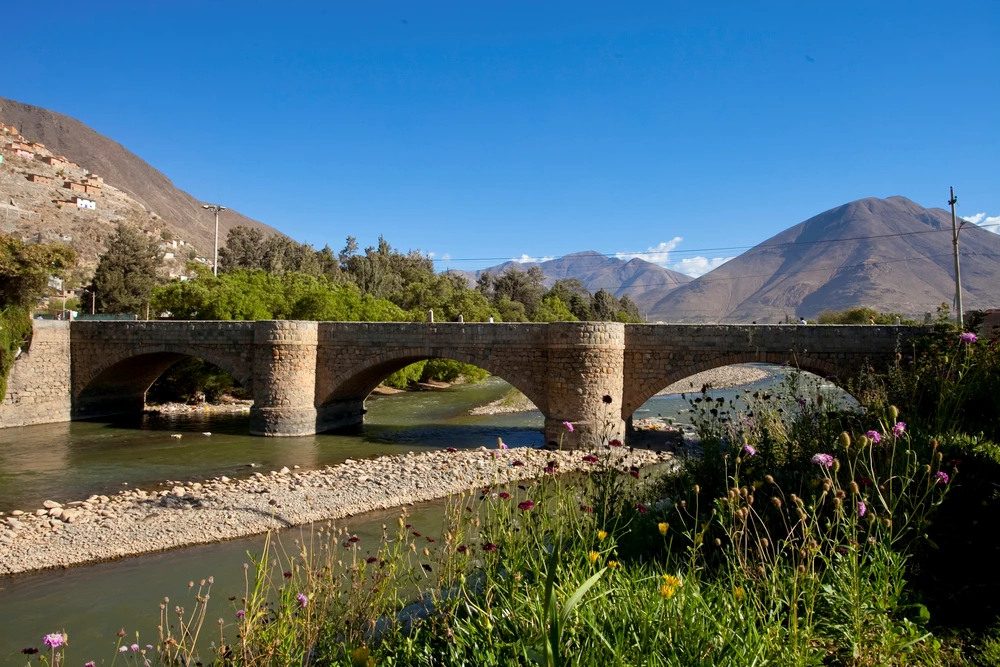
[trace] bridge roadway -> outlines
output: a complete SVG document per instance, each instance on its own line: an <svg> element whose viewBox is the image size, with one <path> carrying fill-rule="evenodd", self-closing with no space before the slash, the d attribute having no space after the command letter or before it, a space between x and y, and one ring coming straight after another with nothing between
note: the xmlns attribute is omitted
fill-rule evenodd
<svg viewBox="0 0 1000 667"><path fill-rule="evenodd" d="M251 434L292 437L363 423L366 397L387 375L411 363L428 358L448 358L480 366L522 391L545 416L545 440L571 446L624 435L626 421L639 406L672 382L714 367L746 362L787 363L819 375L846 380L866 367L883 368L894 360L898 349L910 338L925 331L924 327L775 325L627 325L603 322L551 323L363 323L283 321L220 322L216 321L36 322L31 344L15 363L0 411L0 428L106 416L142 410L146 389L170 366L186 356L199 357L229 372L252 396ZM571 434L562 425L567 421L575 426Z"/></svg>

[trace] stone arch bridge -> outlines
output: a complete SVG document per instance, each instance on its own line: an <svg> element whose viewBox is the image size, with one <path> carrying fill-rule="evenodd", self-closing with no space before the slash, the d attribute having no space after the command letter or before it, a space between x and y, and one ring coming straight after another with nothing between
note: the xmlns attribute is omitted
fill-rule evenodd
<svg viewBox="0 0 1000 667"><path fill-rule="evenodd" d="M886 367L906 340L925 331L921 327L764 325L628 325L599 322L531 324L507 323L363 323L280 321L232 322L198 321L36 322L31 344L15 363L0 411L0 426L18 426L141 411L146 390L170 365L187 356L199 357L226 370L252 395L251 432L258 435L285 436L313 434L363 422L365 398L387 375L417 360L444 357L480 366L521 390L545 416L545 440L571 446L603 437L620 437L633 412L662 388L693 373L725 365L750 362L787 363L823 376L851 377L864 367ZM567 420L576 426L572 435L561 425Z"/></svg>

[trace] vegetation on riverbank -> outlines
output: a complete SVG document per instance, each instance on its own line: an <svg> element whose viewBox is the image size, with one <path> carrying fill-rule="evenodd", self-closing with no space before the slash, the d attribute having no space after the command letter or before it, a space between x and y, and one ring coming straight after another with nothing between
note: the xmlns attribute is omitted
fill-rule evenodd
<svg viewBox="0 0 1000 667"><path fill-rule="evenodd" d="M564 479L551 467L537 484L481 489L451 505L438 540L420 535L431 527L409 525L405 512L378 544L363 544L343 529L324 530L285 553L276 546L249 565L246 594L229 605L209 603L207 590L192 591L193 601L164 603L163 635L148 650L122 639L126 658L172 664L217 661L222 664L446 665L738 665L767 664L826 665L995 664L998 641L991 631L998 618L992 558L998 546L996 480L1000 471L996 403L1000 388L1000 344L939 325L937 332L900 353L897 366L888 374L864 376L850 388L865 410L840 410L826 404L822 395L798 395L793 379L787 397L762 392L729 402L706 393L692 398L704 455L668 472L622 469L611 461L620 444L614 440L586 459L592 470L581 479ZM214 635L214 649L193 647L199 632Z"/></svg>

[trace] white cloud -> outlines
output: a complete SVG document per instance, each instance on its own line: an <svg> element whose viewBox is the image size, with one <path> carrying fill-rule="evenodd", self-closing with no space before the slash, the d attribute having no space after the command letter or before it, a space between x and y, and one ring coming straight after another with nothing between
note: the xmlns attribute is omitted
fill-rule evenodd
<svg viewBox="0 0 1000 667"><path fill-rule="evenodd" d="M435 258L436 254L435 252L429 252L425 255L429 258L433 260Z"/></svg>
<svg viewBox="0 0 1000 667"><path fill-rule="evenodd" d="M1000 234L1000 216L988 216L983 212L971 216L967 216L962 219L982 227L989 231Z"/></svg>
<svg viewBox="0 0 1000 667"><path fill-rule="evenodd" d="M451 256L450 253L446 253L442 255L441 260L446 262L451 260Z"/></svg>
<svg viewBox="0 0 1000 667"><path fill-rule="evenodd" d="M667 268L694 277L699 277L720 266L734 257L726 257L708 258L698 256L690 258L686 258Z"/></svg>
<svg viewBox="0 0 1000 667"><path fill-rule="evenodd" d="M623 252L616 253L616 258L624 260L629 260L635 258L639 258L649 262L664 266L668 265L670 251L674 250L682 241L682 237L677 236L667 242L662 242L658 245L654 247L649 247L646 252L631 253Z"/></svg>
<svg viewBox="0 0 1000 667"><path fill-rule="evenodd" d="M524 254L519 258L513 258L510 260L519 263L536 263L547 262L556 258L552 256L534 257Z"/></svg>

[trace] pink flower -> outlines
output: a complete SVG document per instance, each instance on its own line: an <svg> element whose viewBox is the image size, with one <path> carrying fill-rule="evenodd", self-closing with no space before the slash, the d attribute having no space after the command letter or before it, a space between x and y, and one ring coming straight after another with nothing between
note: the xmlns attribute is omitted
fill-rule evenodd
<svg viewBox="0 0 1000 667"><path fill-rule="evenodd" d="M635 503L634 508L641 514L646 514L648 511L648 509L644 504L640 503Z"/></svg>
<svg viewBox="0 0 1000 667"><path fill-rule="evenodd" d="M526 500L518 503L518 508L523 511L529 511L535 507L535 502L530 500Z"/></svg>
<svg viewBox="0 0 1000 667"><path fill-rule="evenodd" d="M298 604L301 608L305 608L308 604L308 596L302 593L298 593L296 599Z"/></svg>
<svg viewBox="0 0 1000 667"><path fill-rule="evenodd" d="M949 482L949 478L948 474L943 471L938 471L935 475L937 485L938 484L946 484Z"/></svg>
<svg viewBox="0 0 1000 667"><path fill-rule="evenodd" d="M906 422L897 422L893 428L893 435L897 437L901 436L905 432L906 428Z"/></svg>
<svg viewBox="0 0 1000 667"><path fill-rule="evenodd" d="M117 649L120 653L124 653L128 651L128 647L126 646L121 646Z"/></svg>
<svg viewBox="0 0 1000 667"><path fill-rule="evenodd" d="M500 450L507 450L510 448L501 440L503 439L499 437L497 438L498 448Z"/></svg>
<svg viewBox="0 0 1000 667"><path fill-rule="evenodd" d="M522 467L525 465L523 461L517 460L511 463L512 468L513 467Z"/></svg>
<svg viewBox="0 0 1000 667"><path fill-rule="evenodd" d="M592 455L587 455L582 458L583 463L584 462L591 463L595 463L599 460L596 456Z"/></svg>
<svg viewBox="0 0 1000 667"><path fill-rule="evenodd" d="M54 649L60 647L64 642L64 636L60 633L52 633L45 636L43 640L44 644Z"/></svg>
<svg viewBox="0 0 1000 667"><path fill-rule="evenodd" d="M237 618L241 619L245 617L245 611L243 610L238 610L236 613Z"/></svg>
<svg viewBox="0 0 1000 667"><path fill-rule="evenodd" d="M96 665L95 661L89 661L84 664L84 667L96 667Z"/></svg>
<svg viewBox="0 0 1000 667"><path fill-rule="evenodd" d="M568 421L564 421L563 424L569 432L574 432L574 429L573 424Z"/></svg>
<svg viewBox="0 0 1000 667"><path fill-rule="evenodd" d="M132 644L130 647L130 649L134 652L139 651L140 648L138 644Z"/></svg>
<svg viewBox="0 0 1000 667"><path fill-rule="evenodd" d="M455 453L459 450L453 447L449 447L445 450L449 453Z"/></svg>
<svg viewBox="0 0 1000 667"><path fill-rule="evenodd" d="M498 548L496 544L489 542L485 542L482 546L483 551L488 552L494 552L498 550Z"/></svg>
<svg viewBox="0 0 1000 667"><path fill-rule="evenodd" d="M751 457L756 455L756 450L751 444L747 444L743 446L743 450L747 455L747 456Z"/></svg>
<svg viewBox="0 0 1000 667"><path fill-rule="evenodd" d="M881 441L882 435L879 431L873 430L869 430L865 434L872 443L877 444Z"/></svg>
<svg viewBox="0 0 1000 667"><path fill-rule="evenodd" d="M621 441L617 439L613 439L608 443L610 447L622 447L623 445Z"/></svg>
<svg viewBox="0 0 1000 667"><path fill-rule="evenodd" d="M831 455L823 453L818 453L812 457L811 461L815 464L819 465L826 468L831 468L833 465L834 459Z"/></svg>
<svg viewBox="0 0 1000 667"><path fill-rule="evenodd" d="M859 517L864 517L867 512L867 508L865 503L862 501L857 502L857 511Z"/></svg>
<svg viewBox="0 0 1000 667"><path fill-rule="evenodd" d="M977 342L978 338L976 334L971 332L965 332L960 335L959 339L961 343L965 343L969 344Z"/></svg>

